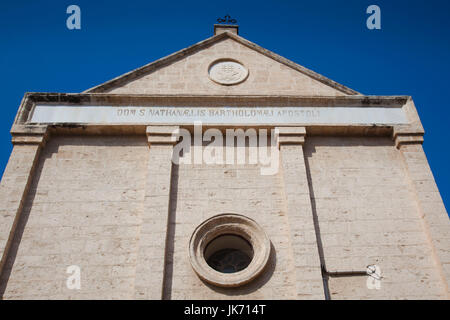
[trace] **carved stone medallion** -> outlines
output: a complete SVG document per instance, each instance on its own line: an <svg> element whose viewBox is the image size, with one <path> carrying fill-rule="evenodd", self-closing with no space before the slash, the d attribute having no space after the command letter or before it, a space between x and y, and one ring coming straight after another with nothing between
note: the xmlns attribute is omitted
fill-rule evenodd
<svg viewBox="0 0 450 320"><path fill-rule="evenodd" d="M234 85L242 82L246 79L248 75L248 71L243 65L238 62L231 60L219 60L212 63L209 68L208 72L211 79L217 83L224 85Z"/></svg>

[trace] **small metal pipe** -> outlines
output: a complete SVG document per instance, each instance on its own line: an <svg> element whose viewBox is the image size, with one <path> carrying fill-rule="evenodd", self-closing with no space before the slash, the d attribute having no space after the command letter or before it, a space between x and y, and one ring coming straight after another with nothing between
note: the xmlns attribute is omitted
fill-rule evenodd
<svg viewBox="0 0 450 320"><path fill-rule="evenodd" d="M330 277L340 277L359 276L366 276L368 275L367 271L334 271L336 272L325 271L326 275Z"/></svg>

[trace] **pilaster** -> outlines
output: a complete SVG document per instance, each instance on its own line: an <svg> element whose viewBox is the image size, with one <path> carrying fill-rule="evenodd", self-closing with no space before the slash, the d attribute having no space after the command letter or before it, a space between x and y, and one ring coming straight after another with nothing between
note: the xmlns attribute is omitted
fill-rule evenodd
<svg viewBox="0 0 450 320"><path fill-rule="evenodd" d="M306 169L303 150L303 145L305 141L306 131L305 127L278 127L278 141L277 143L280 149L281 167L285 193L288 219L290 230L290 241L292 246L295 271L296 285L296 299L324 299L325 297L318 247L313 219L313 214Z"/></svg>
<svg viewBox="0 0 450 320"><path fill-rule="evenodd" d="M431 247L435 264L441 276L444 287L448 298L450 298L449 284L450 280L450 221L445 207L439 192L422 146L423 140L423 136L419 134L394 133L395 145L401 152L405 165L416 200L417 206L422 219L425 231Z"/></svg>
<svg viewBox="0 0 450 320"><path fill-rule="evenodd" d="M149 154L146 187L144 201L137 262L135 282L135 299L162 299L164 282L166 247L170 209L170 199L172 172L172 159L173 147L176 143L178 138L178 126L148 126L146 131L149 147Z"/></svg>
<svg viewBox="0 0 450 320"><path fill-rule="evenodd" d="M40 151L45 145L48 135L47 126L28 126L14 125L11 131L13 148L0 185L0 275L2 271L16 230L17 224L20 218L24 203L26 199L31 182L34 176L35 169L39 158Z"/></svg>

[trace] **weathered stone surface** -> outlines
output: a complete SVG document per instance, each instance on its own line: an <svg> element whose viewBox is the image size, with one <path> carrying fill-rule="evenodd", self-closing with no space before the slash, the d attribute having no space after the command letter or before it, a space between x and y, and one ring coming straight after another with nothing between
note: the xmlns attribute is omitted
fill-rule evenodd
<svg viewBox="0 0 450 320"><path fill-rule="evenodd" d="M345 94L310 77L272 59L230 38L226 38L204 49L194 53L130 82L123 84L116 88L111 88L106 92L118 94L199 94L243 94L247 95L263 93L267 95L285 94L306 95L341 96ZM229 58L239 61L249 70L248 78L238 85L230 86L223 86L211 80L208 76L208 67L212 62L224 58Z"/></svg>
<svg viewBox="0 0 450 320"><path fill-rule="evenodd" d="M41 154L28 194L24 200L23 210L1 280L4 299L26 299L32 297L42 299L85 299L133 298L139 236L142 220L148 147L145 137L83 137L63 136L52 138ZM81 290L70 290L66 288L66 281L69 275L65 271L71 264L81 267ZM13 175L27 177L29 173L21 173L18 169L5 173L2 185ZM26 157L30 152L20 149L20 157ZM30 165L33 159L24 159ZM9 203L2 199L2 205ZM2 225L7 221L2 217ZM30 148L28 145L18 148ZM12 159L16 165L20 163Z"/></svg>
<svg viewBox="0 0 450 320"><path fill-rule="evenodd" d="M367 277L352 277L330 278L329 285L332 298L344 299L365 298L377 299L381 298L394 299L445 298L447 294L446 283L441 279L437 262L432 253L435 249L428 239L428 228L423 224L424 220L417 204L419 197L411 184L409 170L405 168L402 154L388 138L363 138L311 137L306 139L305 150L310 177L311 196L318 219L325 263L328 272L365 271L367 265L379 265L382 273L381 290L368 290L366 286ZM449 233L449 222L446 213L442 211L432 214L440 217L444 232L441 236L433 235L436 241L447 240ZM425 162L418 171L426 172ZM436 190L431 183L430 190ZM412 281L416 285L411 285L408 281ZM437 199L435 203L443 203Z"/></svg>

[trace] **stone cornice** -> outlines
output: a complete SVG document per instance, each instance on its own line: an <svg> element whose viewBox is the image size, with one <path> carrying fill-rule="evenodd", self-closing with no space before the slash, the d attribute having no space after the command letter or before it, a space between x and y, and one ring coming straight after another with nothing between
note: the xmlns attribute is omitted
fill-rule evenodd
<svg viewBox="0 0 450 320"><path fill-rule="evenodd" d="M15 124L24 124L28 119L29 114L36 103L47 104L84 105L100 105L102 104L122 106L145 105L149 106L154 105L180 105L203 106L212 104L215 106L271 106L275 105L280 106L312 106L335 107L343 106L350 107L373 107L377 106L394 107L399 107L405 105L411 97L405 96L307 96L285 95L268 96L262 95L144 95L122 94L82 93L55 93L31 92L25 94L15 120Z"/></svg>
<svg viewBox="0 0 450 320"><path fill-rule="evenodd" d="M303 145L305 141L306 132L306 128L304 127L276 127L275 130L277 145L278 149L281 145Z"/></svg>
<svg viewBox="0 0 450 320"><path fill-rule="evenodd" d="M424 140L423 135L424 137L425 132L422 125L412 98L409 97L407 101L403 107L407 116L409 121L409 125L397 125L393 127L392 136L393 139L397 148L399 148L403 145L410 144L422 144Z"/></svg>
<svg viewBox="0 0 450 320"><path fill-rule="evenodd" d="M165 126L151 125L146 127L146 133L148 141L149 146L157 144L158 145L174 145L178 142L179 138L179 126Z"/></svg>
<svg viewBox="0 0 450 320"><path fill-rule="evenodd" d="M414 144L423 144L424 139L422 134L416 134L412 133L408 134L400 133L396 133L398 134L395 134L393 139L394 139L395 146L399 149L403 146L405 145Z"/></svg>
<svg viewBox="0 0 450 320"><path fill-rule="evenodd" d="M35 125L31 126L23 125L14 125L11 130L12 142L14 145L21 144L32 144L45 145L45 144L49 137L49 131L47 125Z"/></svg>
<svg viewBox="0 0 450 320"><path fill-rule="evenodd" d="M408 119L408 124L402 125L353 125L349 124L331 125L313 125L299 124L307 127L309 134L333 134L350 135L359 134L370 135L374 133L378 135L391 134L394 140L398 134L424 135L424 131L411 97L407 96L307 96L283 95L272 96L260 95L149 95L90 93L50 93L36 92L25 94L15 119L14 125L24 125L30 127L29 119L36 104L61 105L99 105L122 106L161 106L165 105L176 106L241 106L245 107L260 106L287 106L324 107L359 107L368 108L380 106L388 108L402 108ZM52 132L56 130L67 133L112 134L142 134L145 130L145 126L139 125L90 125L64 123L66 124L53 123L48 125ZM247 125L253 127L259 127L256 125Z"/></svg>
<svg viewBox="0 0 450 320"><path fill-rule="evenodd" d="M223 103L236 102L240 103L249 101L249 103L267 101L281 103L296 103L300 102L311 103L318 103L329 107L342 105L349 106L367 106L367 107L380 105L387 106L401 106L411 101L411 97L404 95L391 95L387 96L371 95L335 96L324 96L286 95L201 95L171 94L128 94L92 93L87 92L79 93L39 92L27 92L24 96L21 105L27 102L82 104L108 103L120 105L129 104L137 104L145 102L158 101L158 99L168 100L193 101L206 101L206 103L216 100L227 100Z"/></svg>

